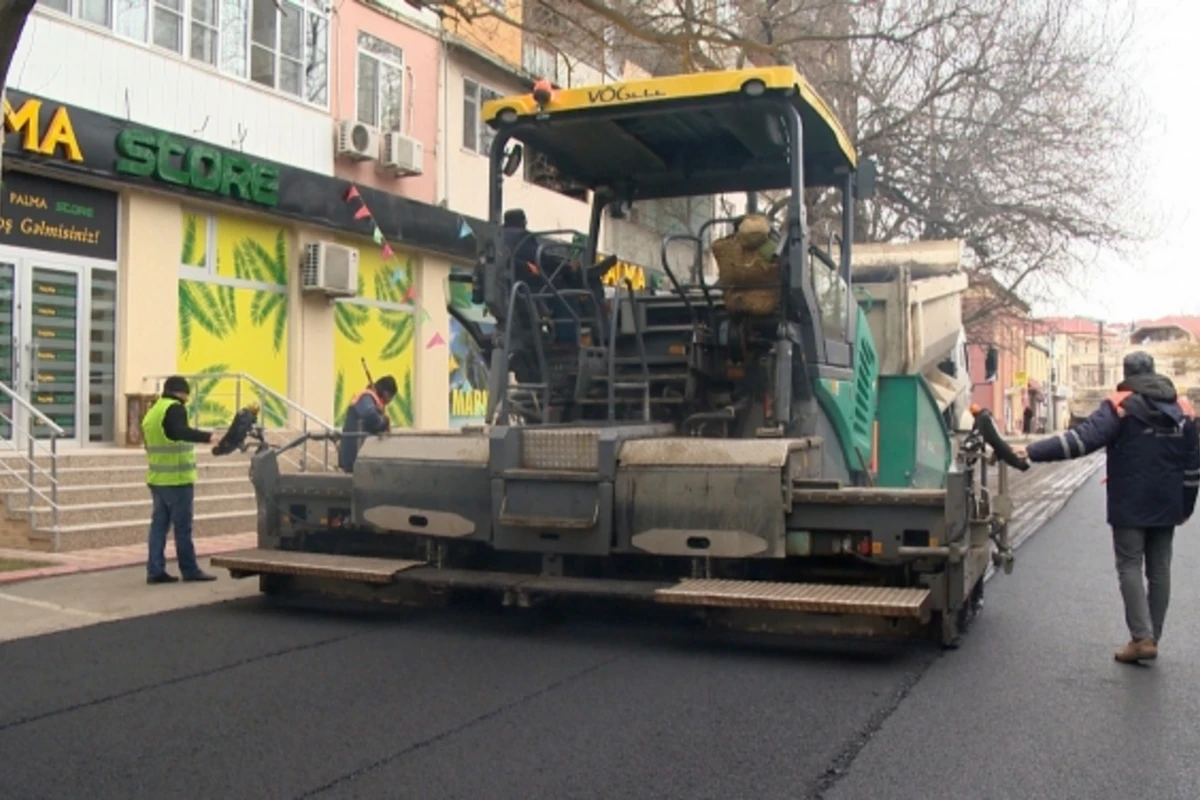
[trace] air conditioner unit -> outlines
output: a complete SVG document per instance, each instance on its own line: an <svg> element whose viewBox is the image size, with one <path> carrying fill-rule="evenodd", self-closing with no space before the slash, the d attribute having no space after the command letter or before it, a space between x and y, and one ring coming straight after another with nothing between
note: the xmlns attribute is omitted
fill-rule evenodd
<svg viewBox="0 0 1200 800"><path fill-rule="evenodd" d="M391 132L384 135L383 145L379 167L380 171L387 171L400 176L414 176L422 174L424 157L423 145L421 141L398 132Z"/></svg>
<svg viewBox="0 0 1200 800"><path fill-rule="evenodd" d="M305 291L321 292L329 296L346 296L351 297L356 296L358 285L359 250L329 241L308 243L302 269L302 286Z"/></svg>
<svg viewBox="0 0 1200 800"><path fill-rule="evenodd" d="M337 140L337 156L360 161L377 159L379 152L379 133L368 126L353 120L343 120L338 123Z"/></svg>

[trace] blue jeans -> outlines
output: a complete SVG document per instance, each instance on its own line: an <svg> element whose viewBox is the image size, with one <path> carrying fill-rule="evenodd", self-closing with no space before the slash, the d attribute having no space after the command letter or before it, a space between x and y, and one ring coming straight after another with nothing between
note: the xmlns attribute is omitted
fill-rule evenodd
<svg viewBox="0 0 1200 800"><path fill-rule="evenodd" d="M173 527L178 561L180 570L185 576L194 575L200 572L196 557L192 536L194 493L194 485L180 486L150 486L153 502L152 518L149 535L149 554L147 566L148 577L162 576L166 572L165 551L168 530Z"/></svg>

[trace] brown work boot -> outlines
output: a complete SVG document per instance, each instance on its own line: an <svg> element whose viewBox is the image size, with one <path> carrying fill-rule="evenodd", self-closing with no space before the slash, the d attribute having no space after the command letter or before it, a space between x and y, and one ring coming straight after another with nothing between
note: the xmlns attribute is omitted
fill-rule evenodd
<svg viewBox="0 0 1200 800"><path fill-rule="evenodd" d="M1122 649L1115 653L1115 660L1124 663L1134 663L1144 660L1151 660L1157 657L1157 646L1153 639L1146 639L1142 640L1132 640Z"/></svg>

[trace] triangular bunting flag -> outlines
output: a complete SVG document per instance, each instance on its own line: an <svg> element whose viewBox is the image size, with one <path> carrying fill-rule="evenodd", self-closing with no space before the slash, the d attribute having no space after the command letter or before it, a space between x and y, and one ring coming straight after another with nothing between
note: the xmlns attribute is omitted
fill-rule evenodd
<svg viewBox="0 0 1200 800"><path fill-rule="evenodd" d="M405 296L405 299L411 301L415 299L416 293L415 286L410 286Z"/></svg>
<svg viewBox="0 0 1200 800"><path fill-rule="evenodd" d="M431 317L427 309L423 308L421 310L421 322L424 323L431 321Z"/></svg>
<svg viewBox="0 0 1200 800"><path fill-rule="evenodd" d="M380 245L384 244L384 238L382 232L376 224L373 229L373 239L375 243Z"/></svg>
<svg viewBox="0 0 1200 800"><path fill-rule="evenodd" d="M357 210L354 215L354 220L361 220L370 216L370 211L366 205L362 205Z"/></svg>
<svg viewBox="0 0 1200 800"><path fill-rule="evenodd" d="M461 220L459 235L459 238L466 238L474 234L473 230L465 220Z"/></svg>
<svg viewBox="0 0 1200 800"><path fill-rule="evenodd" d="M354 199L360 198L359 191L355 185L351 184L345 196L345 201L349 202Z"/></svg>
<svg viewBox="0 0 1200 800"><path fill-rule="evenodd" d="M431 349L436 346L445 346L445 341L440 332L434 334L432 338L428 342L426 346L427 349Z"/></svg>
<svg viewBox="0 0 1200 800"><path fill-rule="evenodd" d="M385 242L383 246L382 255L385 260L391 258L394 254L392 249L390 245Z"/></svg>

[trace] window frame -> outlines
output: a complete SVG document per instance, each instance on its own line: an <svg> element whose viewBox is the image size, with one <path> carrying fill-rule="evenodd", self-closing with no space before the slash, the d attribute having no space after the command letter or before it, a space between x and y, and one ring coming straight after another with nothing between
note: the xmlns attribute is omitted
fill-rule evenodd
<svg viewBox="0 0 1200 800"><path fill-rule="evenodd" d="M405 103L408 97L408 88L406 84L407 70L406 52L404 48L360 28L357 33L355 50L354 119L358 122L383 133L405 133ZM399 70L399 105L398 124L394 131L384 128L382 124L384 104L384 90L383 71L386 67ZM360 90L362 78L361 61L365 57L376 63L378 81L374 93L376 119L373 124L362 120L360 101ZM397 52L399 61L394 61L379 53L363 46L362 39L365 36Z"/></svg>
<svg viewBox="0 0 1200 800"><path fill-rule="evenodd" d="M490 146L496 135L482 120L482 105L487 101L482 98L485 90L494 94L488 100L504 97L504 93L475 78L463 75L463 115L464 113L461 147L466 152L486 157L490 157ZM475 116L475 145L468 145L466 141L466 105L469 97L473 105L473 112ZM487 147L479 149L483 138L481 134L485 134L489 137ZM472 97L467 91L467 84L472 84L476 87Z"/></svg>
<svg viewBox="0 0 1200 800"><path fill-rule="evenodd" d="M179 12L155 0L139 0L142 23L142 37L121 32L117 2L107 0L110 20L104 25L91 22L82 16L83 0L61 0L65 10L48 4L45 0L38 0L35 10L85 28L100 31L158 54L177 59L245 85L250 85L311 108L326 111L331 109L332 81L331 47L333 35L330 6L321 0L278 0L283 4L297 9L301 14L300 93L294 93L280 87L280 64L283 59L295 60L280 53L281 22L284 12L270 0L276 16L275 39L272 52L275 68L272 85L252 79L250 67L252 47L265 47L253 42L253 8L255 0L241 0L238 20L232 22L226 13L229 8L227 0L211 0L215 14L215 26L193 15L194 0L180 0ZM157 44L154 39L155 10L159 8L180 18L181 39L179 51ZM214 35L214 62L192 57L193 26L197 25ZM316 93L309 90L308 73L312 54L320 51L324 60L323 74ZM323 22L323 42L310 43L309 31L313 16ZM244 27L242 36L227 36L223 29L227 22ZM225 52L227 42L239 42L242 50L235 54Z"/></svg>

